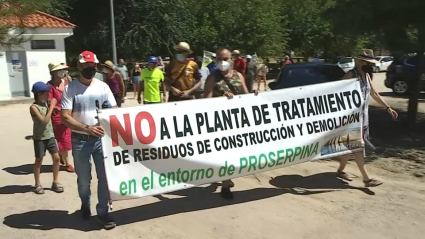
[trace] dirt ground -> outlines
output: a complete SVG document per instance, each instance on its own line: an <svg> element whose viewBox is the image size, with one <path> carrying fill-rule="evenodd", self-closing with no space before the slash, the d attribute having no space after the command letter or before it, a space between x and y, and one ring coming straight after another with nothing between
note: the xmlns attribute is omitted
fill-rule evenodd
<svg viewBox="0 0 425 239"><path fill-rule="evenodd" d="M339 162L330 160L308 163L241 178L235 180L235 200L230 202L219 197L219 184L207 185L160 196L115 202L111 214L119 225L112 231L104 231L93 217L90 221L83 221L77 211L80 206L76 184L76 175L62 171L60 177L66 191L60 195L47 190L45 195L35 195L32 191L33 178L32 171L33 156L32 141L24 140L25 136L30 135L32 126L28 111L28 105L12 105L0 107L0 151L3 155L0 165L0 217L4 219L0 227L0 238L83 238L156 238L202 239L225 238L235 239L286 238L352 239L365 238L381 239L398 238L424 238L425 230L425 104L422 96L420 108L420 122L411 130L412 126L405 123L407 99L394 97L383 85L384 74L376 74L374 85L390 104L400 112L400 120L391 121L385 111L372 106L370 116L372 141L379 149L367 157L369 173L385 183L379 188L364 189L358 168L351 161L346 171L355 178L353 182L345 183L334 176ZM46 157L43 168L42 180L44 187L49 188L51 181L51 160ZM96 195L96 180L92 180L92 194ZM135 100L128 100L125 105L136 105ZM92 205L93 211L98 198L94 196Z"/></svg>

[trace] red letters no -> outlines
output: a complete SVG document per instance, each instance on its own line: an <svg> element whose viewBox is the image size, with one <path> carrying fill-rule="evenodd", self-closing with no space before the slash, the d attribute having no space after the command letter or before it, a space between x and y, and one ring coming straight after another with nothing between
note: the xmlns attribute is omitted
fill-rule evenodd
<svg viewBox="0 0 425 239"><path fill-rule="evenodd" d="M118 138L118 132L122 138L127 145L133 145L132 129L129 114L125 114L123 115L124 119L125 128L123 128L123 127L118 119L115 115L111 115L110 118L110 128L112 144L112 147L115 147L119 145Z"/></svg>
<svg viewBox="0 0 425 239"><path fill-rule="evenodd" d="M156 127L155 122L151 114L147 112L141 112L136 116L135 121L135 132L138 139L141 144L150 144L155 140L156 134ZM144 136L142 132L141 125L142 119L146 119L148 122L150 130L150 132L148 136Z"/></svg>
<svg viewBox="0 0 425 239"><path fill-rule="evenodd" d="M147 112L141 112L137 114L134 123L136 136L141 144L151 144L154 140L156 136L156 127L155 122L151 114ZM114 115L110 116L110 128L112 144L112 147L116 147L119 146L118 133L122 138L126 145L133 145L132 127L129 114L123 114L124 122L124 128L123 126L118 118ZM150 132L148 136L144 136L142 132L141 124L144 119L148 121Z"/></svg>

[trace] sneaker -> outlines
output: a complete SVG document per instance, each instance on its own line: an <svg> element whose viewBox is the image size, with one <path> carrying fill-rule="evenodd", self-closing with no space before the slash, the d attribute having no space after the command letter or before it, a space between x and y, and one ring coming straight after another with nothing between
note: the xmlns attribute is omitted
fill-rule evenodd
<svg viewBox="0 0 425 239"><path fill-rule="evenodd" d="M116 225L115 221L111 218L110 219L109 215L105 215L103 216L98 216L98 220L103 224L104 229L108 230L112 229L116 227Z"/></svg>
<svg viewBox="0 0 425 239"><path fill-rule="evenodd" d="M51 190L57 193L61 193L64 192L64 187L58 182L53 182L51 188Z"/></svg>
<svg viewBox="0 0 425 239"><path fill-rule="evenodd" d="M83 219L84 219L86 220L90 218L92 214L91 215L90 205L88 205L82 204L81 209L81 211Z"/></svg>

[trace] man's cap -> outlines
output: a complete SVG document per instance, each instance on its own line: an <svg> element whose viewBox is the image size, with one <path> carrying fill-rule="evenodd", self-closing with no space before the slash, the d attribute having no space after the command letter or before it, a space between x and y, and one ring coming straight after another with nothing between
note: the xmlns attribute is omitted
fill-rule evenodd
<svg viewBox="0 0 425 239"><path fill-rule="evenodd" d="M32 92L34 93L38 93L42 92L49 91L52 87L43 82L39 81L39 82L34 83L32 87Z"/></svg>
<svg viewBox="0 0 425 239"><path fill-rule="evenodd" d="M212 53L211 56L214 58L216 58L216 53Z"/></svg>
<svg viewBox="0 0 425 239"><path fill-rule="evenodd" d="M158 63L158 58L154 56L150 56L148 60L148 63Z"/></svg>
<svg viewBox="0 0 425 239"><path fill-rule="evenodd" d="M92 52L90 51L83 51L79 56L79 62L82 63L99 63L97 56Z"/></svg>
<svg viewBox="0 0 425 239"><path fill-rule="evenodd" d="M70 68L66 65L61 63L52 62L48 64L48 67L50 72L57 71L65 69L66 69Z"/></svg>
<svg viewBox="0 0 425 239"><path fill-rule="evenodd" d="M246 55L246 59L252 59L252 56L250 55Z"/></svg>
<svg viewBox="0 0 425 239"><path fill-rule="evenodd" d="M238 50L234 50L232 53L232 55L240 55L240 51Z"/></svg>

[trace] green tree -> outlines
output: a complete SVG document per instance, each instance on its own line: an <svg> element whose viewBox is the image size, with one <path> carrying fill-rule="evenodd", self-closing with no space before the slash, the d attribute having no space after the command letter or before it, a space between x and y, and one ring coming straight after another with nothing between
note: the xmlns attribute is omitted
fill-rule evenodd
<svg viewBox="0 0 425 239"><path fill-rule="evenodd" d="M402 1L392 0L388 0L383 4L377 1L361 0L334 0L327 13L331 17L333 24L337 29L353 34L374 34L379 33L383 44L392 51L399 53L417 52L420 62L417 67L417 73L416 82L414 82L412 92L410 95L408 109L410 121L415 122L417 116L419 92L422 73L421 65L425 65L425 60L423 56L425 49L425 24L423 24L422 14L425 10L425 1L421 0L408 0ZM353 16L341 22L341 18L349 15Z"/></svg>
<svg viewBox="0 0 425 239"><path fill-rule="evenodd" d="M197 1L188 1L188 7L195 18L195 22L191 24L192 30L191 42L197 52L200 53L204 50L213 50L221 46L228 47L232 49L238 49L247 54L251 54L256 52L260 55L272 55L281 52L287 45L287 31L284 25L286 17L279 12L278 3L272 0L239 0L229 1L225 0L209 1L205 0Z"/></svg>

